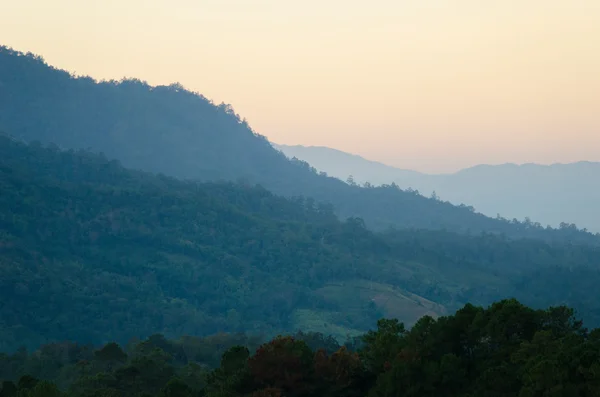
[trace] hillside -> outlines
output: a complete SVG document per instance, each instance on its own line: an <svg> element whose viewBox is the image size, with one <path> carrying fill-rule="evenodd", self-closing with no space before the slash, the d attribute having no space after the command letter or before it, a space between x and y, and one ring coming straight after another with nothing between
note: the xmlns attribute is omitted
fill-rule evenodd
<svg viewBox="0 0 600 397"><path fill-rule="evenodd" d="M349 176L352 176L355 182L361 185L367 182L376 185L388 184L394 182L403 188L407 181L411 182L420 178L426 177L427 175L416 171L397 168L378 162L369 160L363 157L332 148L319 146L288 145L272 143L273 147L282 152L290 159L295 158L308 162L320 172L325 172L329 175L342 180L346 181ZM423 191L424 195L432 192Z"/></svg>
<svg viewBox="0 0 600 397"><path fill-rule="evenodd" d="M183 178L208 181L225 180L257 183L274 193L288 197L301 196L314 198L319 202L333 204L335 213L342 218L361 217L369 228L382 231L390 227L405 228L446 229L463 233L484 231L502 233L512 237L533 237L548 240L565 240L597 244L600 240L592 235L571 229L556 231L530 225L493 219L474 212L467 205L457 206L428 198L390 186L368 189L348 185L335 178L319 174L305 162L287 160L282 153L272 148L267 139L253 132L247 122L236 115L230 106L222 104L217 106L201 95L187 91L179 85L152 87L138 80L99 82L87 77L75 78L67 72L50 67L39 57L0 47L0 130L25 140L56 144L62 148L87 149L103 153L109 158L118 160L127 167Z"/></svg>
<svg viewBox="0 0 600 397"><path fill-rule="evenodd" d="M318 170L345 181L350 174L358 184L368 182L375 185L395 183L402 189L412 188L427 196L434 192L442 199L455 204L467 203L475 207L477 211L494 218L498 214L509 219L523 219L527 217L543 224L558 228L561 223L575 224L581 228L586 228L595 233L600 232L600 185L594 182L600 173L600 163L586 162L547 165L529 164L480 165L449 174L426 174L397 168L365 159L359 156L324 147L316 147L273 145L291 159L295 157L309 163Z"/></svg>
<svg viewBox="0 0 600 397"><path fill-rule="evenodd" d="M341 223L328 207L306 200L281 198L259 187L226 183L195 183L123 168L118 162L83 151L62 151L54 146L29 145L0 134L0 349L66 339L98 343L113 340L123 343L133 336L143 337L159 332L168 335L204 335L222 331L273 334L281 331L312 330L342 337L368 329L379 317L398 317L409 325L424 315L441 315L467 302L486 303L510 295L540 305L566 303L575 307L590 325L600 321L600 305L593 297L599 277L600 248L555 244L534 240L511 241L495 235L463 236L447 232L401 230L384 234L374 234L357 218ZM559 280L581 283L570 291L554 287Z"/></svg>

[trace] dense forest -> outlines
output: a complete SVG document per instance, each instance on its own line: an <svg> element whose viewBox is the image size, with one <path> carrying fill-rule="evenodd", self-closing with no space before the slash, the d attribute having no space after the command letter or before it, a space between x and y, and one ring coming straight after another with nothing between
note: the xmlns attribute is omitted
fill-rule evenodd
<svg viewBox="0 0 600 397"><path fill-rule="evenodd" d="M113 342L98 346L68 342L46 344L30 354L25 348L10 354L0 354L0 397L169 396L173 397L212 396L294 397L325 396L351 397L373 396L423 397L570 396L590 397L600 395L600 329L587 330L565 306L534 310L514 300L502 300L486 308L466 304L453 315L436 318L424 316L410 329L396 319L380 319L375 329L340 346L336 340L317 333L298 333L292 336L278 336L266 342L255 337L223 334L202 338L188 336L171 340L157 333L144 340L133 340L123 346Z"/></svg>
<svg viewBox="0 0 600 397"><path fill-rule="evenodd" d="M600 281L600 237L566 224L556 230L533 222L487 218L466 205L456 206L390 185L360 186L320 174L306 162L286 158L225 104L217 105L177 84L157 88L135 79L101 82L52 68L39 57L0 47L0 352L0 397L250 396L254 397L531 396L600 396L600 330L583 328L600 326L600 303L595 294Z"/></svg>
<svg viewBox="0 0 600 397"><path fill-rule="evenodd" d="M240 118L228 104L216 105L201 95L186 90L179 84L154 87L135 79L99 82L87 77L75 77L67 72L50 67L38 56L18 52L0 46L0 129L25 140L56 144L63 148L86 149L104 153L110 159L117 159L127 167L188 179L242 181L261 185L270 191L287 197L300 196L311 197L320 202L332 204L336 214L342 218L360 217L370 229L384 230L390 227L448 230L464 233L494 232L513 237L533 237L551 241L557 240L599 244L600 238L568 224L558 230L544 227L534 222L488 218L467 205L456 206L433 198L426 198L416 192L402 190L393 184L376 187L359 187L319 173L307 163L297 160L288 160L284 154L274 149L267 140L253 131L246 120Z"/></svg>
<svg viewBox="0 0 600 397"><path fill-rule="evenodd" d="M87 151L67 151L0 135L0 348L9 351L24 345L30 348L50 341L73 340L83 343L125 342L134 335L143 338L157 332L170 337L186 334L203 336L220 332L252 332L268 336L300 329L325 333L341 338L362 333L382 317L395 317L410 325L423 315L442 316L466 303L485 304L511 295L537 307L568 303L590 324L600 323L600 302L593 298L599 277L600 247L534 240L512 240L492 233L467 236L444 231L396 230L380 233L369 231L359 217L340 222L330 206L302 197L287 199L274 195L263 188L240 183L200 183L126 169L117 162ZM555 288L562 283L570 283L574 288Z"/></svg>

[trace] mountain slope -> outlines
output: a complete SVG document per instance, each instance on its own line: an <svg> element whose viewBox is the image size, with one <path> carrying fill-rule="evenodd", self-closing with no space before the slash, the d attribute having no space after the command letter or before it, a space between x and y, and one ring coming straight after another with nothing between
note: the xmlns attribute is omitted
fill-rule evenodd
<svg viewBox="0 0 600 397"><path fill-rule="evenodd" d="M337 215L341 217L362 217L370 228L381 230L391 227L441 229L468 232L486 231L504 233L512 237L535 237L547 240L566 239L587 243L598 243L598 238L578 231L548 231L526 225L500 221L472 212L466 207L458 207L402 191L393 186L374 189L362 189L319 174L306 163L288 160L263 137L258 135L226 105L216 106L201 95L189 92L178 85L153 87L137 80L114 81L98 83L89 78L74 78L69 73L49 67L41 58L16 52L3 47L0 51L0 130L28 141L36 140L66 148L89 148L118 160L128 167L184 178L207 180L242 180L260 184L274 193L289 197L298 196L312 197L320 202L333 204Z"/></svg>
<svg viewBox="0 0 600 397"><path fill-rule="evenodd" d="M361 244L361 234L380 246L364 229L348 230L331 213L277 197L263 189L225 184L197 184L125 170L115 162L87 153L66 152L23 144L3 136L0 145L0 310L2 342L12 346L21 341L39 343L47 338L102 342L108 338L124 341L135 334L148 335L157 331L172 334L202 334L228 331L273 332L277 330L297 328L293 321L297 310L307 310L323 316L327 314L335 318L320 321L350 330L371 323L373 312L366 302L336 319L335 308L313 291L328 280L363 279L369 268L384 266L369 259L370 253L361 259L362 267L345 268L358 258L347 248L327 240L340 238L339 233L354 235L353 244Z"/></svg>
<svg viewBox="0 0 600 397"><path fill-rule="evenodd" d="M434 191L441 198L455 204L467 203L474 206L478 212L494 217L499 214L510 219L524 219L528 217L541 223L557 227L563 222L576 225L600 233L600 185L594 182L600 174L600 163L582 162L567 164L540 165L532 164L479 165L450 174L431 175L400 169L371 161L355 155L324 147L314 147L273 145L290 158L294 157L308 162L317 169L342 180L352 175L355 181L361 184L368 182L375 185L395 183L403 189L412 188L428 195Z"/></svg>
<svg viewBox="0 0 600 397"><path fill-rule="evenodd" d="M360 156L344 152L336 149L319 146L285 145L272 143L273 147L282 152L289 158L297 158L307 162L320 171L326 172L329 175L345 181L351 175L356 182L362 184L368 182L375 185L388 184L399 180L403 181L407 180L411 181L415 178L421 178L427 175L411 170L406 170L393 167L374 161L368 160Z"/></svg>
<svg viewBox="0 0 600 397"><path fill-rule="evenodd" d="M367 230L358 218L341 223L328 208L303 200L286 200L260 188L233 184L193 183L126 169L114 161L86 152L65 151L26 144L0 135L0 342L5 350L23 344L32 346L48 340L72 339L99 343L111 338L123 342L133 336L146 336L154 333L203 335L223 331L263 332L269 334L300 329L319 331L340 336L370 328L380 316L396 316L409 325L424 314L441 315L467 302L486 304L508 295L544 306L566 302L574 307L592 324L600 320L599 304L592 296L599 279L600 248L546 243L536 240L511 241L495 235L466 236L440 231L398 231L379 235ZM570 283L581 282L581 288L565 291L554 286L566 274Z"/></svg>

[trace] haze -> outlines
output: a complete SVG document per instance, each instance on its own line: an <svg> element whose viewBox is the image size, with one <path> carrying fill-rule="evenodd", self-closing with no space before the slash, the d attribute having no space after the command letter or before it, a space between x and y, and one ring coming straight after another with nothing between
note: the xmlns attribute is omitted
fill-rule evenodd
<svg viewBox="0 0 600 397"><path fill-rule="evenodd" d="M218 102L231 103L239 114L247 118L254 129L279 144L323 145L358 154L396 166L428 172L449 172L478 163L600 161L600 23L600 3L596 0L542 0L486 2L472 0L388 1L344 1L218 0L202 1L180 0L176 2L139 0L90 2L69 0L4 2L0 16L0 36L2 43L20 50L42 54L49 63L68 70L100 79L138 77L152 84L166 84L176 81Z"/></svg>

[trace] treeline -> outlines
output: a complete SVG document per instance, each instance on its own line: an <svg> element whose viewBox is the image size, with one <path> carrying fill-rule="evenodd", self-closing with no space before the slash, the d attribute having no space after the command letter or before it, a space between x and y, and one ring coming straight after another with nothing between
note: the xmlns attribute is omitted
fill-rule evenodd
<svg viewBox="0 0 600 397"><path fill-rule="evenodd" d="M39 56L21 53L0 45L0 129L25 140L56 144L68 149L87 149L105 153L109 159L117 159L127 167L183 178L207 181L228 180L259 184L274 193L288 197L299 196L311 197L320 202L329 203L340 218L361 217L368 228L385 231L388 227L445 230L463 233L495 232L514 238L526 237L554 241L569 241L588 244L600 244L600 237L571 227L559 229L544 228L532 222L517 222L486 217L467 206L456 206L400 189L394 185L366 188L349 185L337 179L319 173L306 162L288 160L285 155L276 150L227 104L216 105L202 95L188 91L178 84L154 87L135 79L98 82L88 77L75 77L67 72L50 67Z"/></svg>
<svg viewBox="0 0 600 397"><path fill-rule="evenodd" d="M293 336L279 336L265 343L242 335L220 335L209 338L185 337L171 341L158 334L122 347L113 342L98 348L65 342L46 345L30 354L24 350L0 356L0 378L4 379L0 393L2 397L31 396L39 397L78 396L259 396L263 397L290 396L294 397L327 396L471 397L476 396L598 396L600 392L600 329L588 330L573 315L573 311L565 306L534 311L515 300L502 300L486 308L466 305L453 315L438 318L422 317L410 330L397 320L381 319L376 329L342 346L332 339L321 334L299 333Z"/></svg>
<svg viewBox="0 0 600 397"><path fill-rule="evenodd" d="M134 331L141 339L157 331L169 337L185 334L206 335L221 332L252 332L270 335L306 328L341 337L366 331L381 317L396 317L411 325L424 314L443 315L469 302L484 305L510 295L538 308L564 303L576 308L589 325L600 324L600 303L593 295L600 280L598 269L600 250L594 247L529 240L513 240L493 234L461 235L445 231L401 230L378 233L370 232L359 217L340 222L330 207L302 197L286 200L259 187L229 183L197 183L125 169L119 163L85 151L64 151L57 148L19 142L5 135L0 140L0 349L12 350L23 344L30 348L50 340L68 339L90 344L110 340L124 344Z"/></svg>

